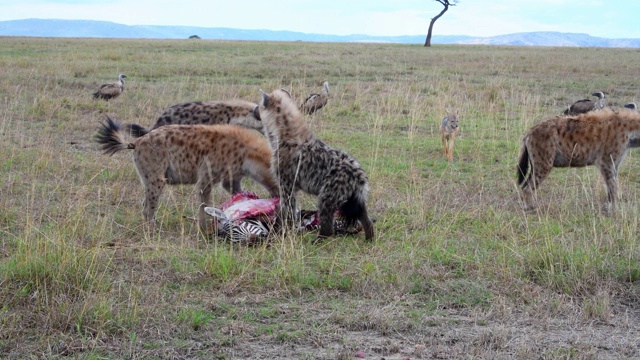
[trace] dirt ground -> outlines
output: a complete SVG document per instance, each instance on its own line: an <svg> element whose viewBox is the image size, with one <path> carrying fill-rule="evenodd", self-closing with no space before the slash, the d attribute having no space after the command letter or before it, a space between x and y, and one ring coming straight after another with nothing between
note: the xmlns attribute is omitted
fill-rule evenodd
<svg viewBox="0 0 640 360"><path fill-rule="evenodd" d="M511 319L480 321L461 310L452 310L446 315L425 319L425 323L434 325L406 334L392 331L384 335L377 331L340 331L337 341L313 345L307 344L276 344L266 339L255 339L237 344L225 352L232 358L261 359L298 359L302 358L325 359L444 359L633 359L640 358L640 312L620 306L607 322L587 322L565 317L542 319L521 313L514 313Z"/></svg>

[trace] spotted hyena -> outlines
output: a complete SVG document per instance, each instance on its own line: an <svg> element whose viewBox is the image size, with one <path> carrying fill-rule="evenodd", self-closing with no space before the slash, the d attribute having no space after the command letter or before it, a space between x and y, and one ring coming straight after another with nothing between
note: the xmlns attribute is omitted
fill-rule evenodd
<svg viewBox="0 0 640 360"><path fill-rule="evenodd" d="M532 127L525 136L522 143L522 150L517 168L518 174L518 182L521 187L521 193L526 209L534 208L533 193L554 167L581 167L594 165L599 169L607 188L607 200L603 208L604 213L608 213L614 210L618 183L618 169L625 155L630 141L640 138L640 114L626 109L615 112L609 109L573 116L556 116Z"/></svg>
<svg viewBox="0 0 640 360"><path fill-rule="evenodd" d="M262 126L258 111L254 111L258 105L251 102L240 100L227 100L225 101L206 101L190 102L174 105L166 109L158 118L155 125L150 130L136 124L127 125L132 135L136 137L140 137L146 134L150 131L165 125L176 124L190 125L201 124L209 125L224 124L234 124L262 131Z"/></svg>
<svg viewBox="0 0 640 360"><path fill-rule="evenodd" d="M278 184L270 169L272 151L266 138L257 131L233 125L210 126L206 125L167 125L152 131L146 135L127 143L118 124L108 118L95 138L106 154L113 154L121 150L134 149L134 160L138 174L145 190L143 214L146 221L152 224L160 196L165 184L197 184L201 202L198 216L200 225L203 230L208 230L210 219L204 212L204 207L209 205L212 186L221 182L226 190L232 193L239 192L241 179L245 176L249 176L261 184L274 196L278 196Z"/></svg>
<svg viewBox="0 0 640 360"><path fill-rule="evenodd" d="M299 190L316 196L320 219L319 239L334 235L334 213L338 209L350 225L359 220L363 227L366 239L371 240L374 235L373 225L367 213L366 203L369 187L367 175L355 159L343 151L330 147L320 140L316 139L306 125L301 112L289 95L285 91L277 90L269 94L263 92L259 108L265 132L273 148L272 169L279 180L281 198L278 220L284 224L298 223L295 214L297 208L296 195Z"/></svg>
<svg viewBox="0 0 640 360"><path fill-rule="evenodd" d="M447 110L446 112L446 116L443 120L439 129L439 131L441 138L443 149L444 154L448 161L453 161L453 150L456 137L459 131L458 122L458 111L455 112L450 114Z"/></svg>

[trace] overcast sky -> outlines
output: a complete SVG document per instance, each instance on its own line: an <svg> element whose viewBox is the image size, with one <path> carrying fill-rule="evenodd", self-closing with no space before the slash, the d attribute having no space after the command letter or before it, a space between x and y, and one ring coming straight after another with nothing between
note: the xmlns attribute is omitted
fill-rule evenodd
<svg viewBox="0 0 640 360"><path fill-rule="evenodd" d="M356 34L379 35L426 35L430 19L438 14L444 7L434 0L250 0L183 0L179 1L143 0L0 0L0 21L32 18L55 19L101 20L130 25L177 25L207 27L229 27L243 29L289 30L301 32L343 35ZM589 34L593 36L609 38L640 38L640 1L570 0L462 0L435 23L434 35L458 35L489 36L520 32L553 31Z"/></svg>

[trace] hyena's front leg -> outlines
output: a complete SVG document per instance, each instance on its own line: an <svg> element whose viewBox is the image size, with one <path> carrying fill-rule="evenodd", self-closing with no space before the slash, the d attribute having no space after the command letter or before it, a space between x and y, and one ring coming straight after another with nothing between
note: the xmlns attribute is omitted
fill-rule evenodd
<svg viewBox="0 0 640 360"><path fill-rule="evenodd" d="M241 185L241 181L243 177L243 174L238 174L233 170L234 166L227 166L224 172L219 175L222 181L222 186L225 190L231 194L235 194L242 191ZM218 178L216 171L214 169L210 169L206 175L212 178ZM226 159L234 163L241 161L239 159Z"/></svg>
<svg viewBox="0 0 640 360"><path fill-rule="evenodd" d="M284 177L281 177L280 186L280 202L278 210L278 214L276 224L277 227L288 229L298 229L299 218L296 216L297 202L293 181Z"/></svg>
<svg viewBox="0 0 640 360"><path fill-rule="evenodd" d="M241 192L242 190L241 183L242 177L240 176L235 178L229 179L230 178L225 178L222 183L223 188L231 194L235 194Z"/></svg>
<svg viewBox="0 0 640 360"><path fill-rule="evenodd" d="M220 181L219 178L210 178L207 176L201 176L198 180L196 187L199 192L200 203L198 213L199 228L203 233L208 234L212 231L212 218L205 213L204 208L209 205L211 196L212 186Z"/></svg>

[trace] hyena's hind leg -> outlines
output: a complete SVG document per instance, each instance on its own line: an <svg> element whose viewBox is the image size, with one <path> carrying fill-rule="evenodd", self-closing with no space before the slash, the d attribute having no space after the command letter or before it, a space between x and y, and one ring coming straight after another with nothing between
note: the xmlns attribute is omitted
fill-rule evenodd
<svg viewBox="0 0 640 360"><path fill-rule="evenodd" d="M539 157L537 156L533 156L529 152L529 148L525 146L520 161L518 171L522 172L518 177L525 177L527 170L530 167L528 176L521 183L521 196L525 206L525 210L528 211L535 209L534 198L534 193L550 172L553 166L553 152L546 152Z"/></svg>
<svg viewBox="0 0 640 360"><path fill-rule="evenodd" d="M317 205L319 213L320 227L317 241L334 235L334 216L335 212L338 207L338 200L335 195L327 191L322 191L317 198ZM322 189L335 189L334 187L325 185Z"/></svg>
<svg viewBox="0 0 640 360"><path fill-rule="evenodd" d="M373 223L367 212L366 206L364 206L363 209L362 213L360 215L359 220L363 228L364 234L365 232L365 239L371 241L369 240L373 240L374 234L374 230Z"/></svg>
<svg viewBox="0 0 640 360"><path fill-rule="evenodd" d="M327 237L333 236L335 232L334 225L334 215L336 210L339 209L348 226L355 225L356 221L360 221L367 240L372 240L374 235L373 224L368 215L365 202L358 194L361 189L344 187L342 179L339 178L334 181L330 181L326 183L318 196L318 205L320 221L320 227L317 241Z"/></svg>
<svg viewBox="0 0 640 360"><path fill-rule="evenodd" d="M618 191L618 179L617 172L616 168L613 163L605 161L603 166L601 163L598 167L600 171L604 181L607 188L607 200L603 205L602 210L604 214L612 214L615 210L616 199Z"/></svg>
<svg viewBox="0 0 640 360"><path fill-rule="evenodd" d="M221 182L221 178L217 171L208 171L210 170L201 168L198 175L198 179L196 185L196 189L198 190L199 194L200 203L198 211L198 221L200 230L206 234L209 234L212 230L212 226L211 217L203 209L211 203L211 194L213 186Z"/></svg>
<svg viewBox="0 0 640 360"><path fill-rule="evenodd" d="M297 199L293 184L286 180L285 177L281 177L280 182L280 188L278 192L280 193L280 201L278 207L275 228L285 230L297 230L300 222L300 219L297 213Z"/></svg>
<svg viewBox="0 0 640 360"><path fill-rule="evenodd" d="M317 196L317 206L319 213L320 228L316 241L320 241L325 238L333 236L335 232L334 225L334 217L336 210L340 209L342 214L347 222L353 223L361 211L360 207L361 203L354 194L358 189L356 183L357 179L353 178L350 173L344 172L338 172L338 174L331 177L327 177Z"/></svg>
<svg viewBox="0 0 640 360"><path fill-rule="evenodd" d="M168 164L164 159L163 154L159 153L160 160L155 159L151 159L147 156L136 154L134 158L136 169L145 191L145 197L143 203L143 216L148 225L155 226L155 215L158 206L159 200L165 185L165 174Z"/></svg>
<svg viewBox="0 0 640 360"><path fill-rule="evenodd" d="M157 210L159 199L165 185L164 179L159 178L152 178L144 180L145 194L145 198L143 202L143 214L144 218L148 225L155 227L155 214Z"/></svg>

